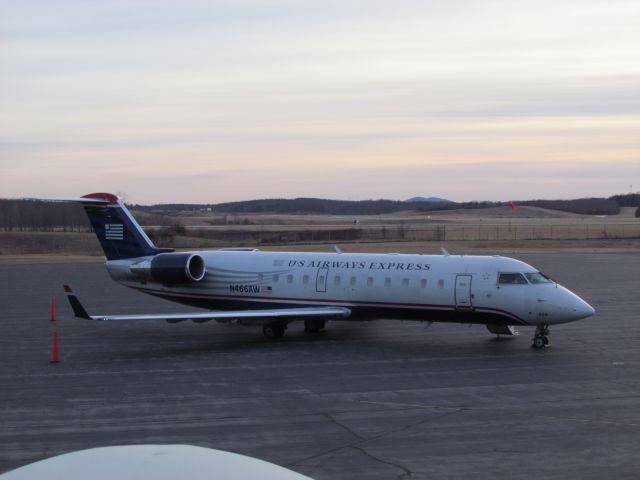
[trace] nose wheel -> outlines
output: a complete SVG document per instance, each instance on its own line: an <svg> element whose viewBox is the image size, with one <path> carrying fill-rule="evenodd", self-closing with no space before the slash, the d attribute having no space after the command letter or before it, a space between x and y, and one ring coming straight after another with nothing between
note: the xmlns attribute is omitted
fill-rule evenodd
<svg viewBox="0 0 640 480"><path fill-rule="evenodd" d="M545 347L549 346L549 341L548 336L550 332L549 331L548 324L540 324L536 327L536 331L532 343L532 348L539 349L545 348Z"/></svg>

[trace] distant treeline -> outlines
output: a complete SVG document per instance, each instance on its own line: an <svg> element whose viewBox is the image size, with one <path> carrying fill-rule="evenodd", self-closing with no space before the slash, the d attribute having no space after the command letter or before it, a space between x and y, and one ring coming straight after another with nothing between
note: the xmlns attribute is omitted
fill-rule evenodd
<svg viewBox="0 0 640 480"><path fill-rule="evenodd" d="M163 212L169 214L187 211L210 211L223 214L257 214L261 213L280 214L317 214L340 215L372 215L387 214L402 211L424 211L486 208L503 205L499 202L466 202L462 203L448 202L409 202L389 200L366 200L354 201L311 198L298 198L294 199L263 199L215 204L164 204L149 206L135 206L138 211Z"/></svg>
<svg viewBox="0 0 640 480"><path fill-rule="evenodd" d="M309 198L300 198L296 199L269 199L226 203L205 206L218 213L268 213L283 214L308 213L342 215L370 215L391 213L410 210L425 211L435 211L465 209L478 209L505 206L505 202L476 201L472 202L408 202L384 200L344 201ZM532 206L586 215L614 215L620 212L620 206L640 206L640 194L617 195L609 198L587 198L567 200L532 200L515 202L516 205L527 206Z"/></svg>
<svg viewBox="0 0 640 480"><path fill-rule="evenodd" d="M373 200L353 201L310 198L298 198L294 199L264 199L214 204L164 204L149 206L136 206L137 210L170 213L182 211L211 211L222 214L257 213L290 214L322 214L345 215L371 215L392 213L404 210L414 210L417 204L390 200Z"/></svg>
<svg viewBox="0 0 640 480"><path fill-rule="evenodd" d="M183 205L177 204L166 204L136 208L146 211L161 212L169 214L185 211L210 211L223 214L249 214L253 213L290 214L366 215L388 214L403 211L435 211L465 209L478 209L505 206L506 202L409 202L386 200L347 201L311 198L298 198L296 199L266 199L202 205L194 204ZM619 195L608 199L602 198L589 198L569 200L540 200L518 201L514 204L522 206L531 206L587 215L613 215L619 213L621 206L640 205L640 201L633 199L639 195Z"/></svg>
<svg viewBox="0 0 640 480"><path fill-rule="evenodd" d="M640 207L640 193L632 193L628 194L616 195L609 198L611 200L615 202L621 207Z"/></svg>
<svg viewBox="0 0 640 480"><path fill-rule="evenodd" d="M209 209L213 210L217 205L212 204L166 204L144 205L135 204L131 205L127 204L127 207L131 210L146 212L163 213L169 214L187 211L195 211L193 212L206 211Z"/></svg>
<svg viewBox="0 0 640 480"><path fill-rule="evenodd" d="M461 203L453 202L419 203L414 204L417 211L441 211L446 210L469 209L473 210L474 209L490 208L504 206L505 202L476 201L471 202L459 202Z"/></svg>
<svg viewBox="0 0 640 480"><path fill-rule="evenodd" d="M413 210L415 205L400 201L384 200L372 200L352 201L309 198L298 198L294 199L268 199L226 203L215 205L214 211L218 213L264 213L295 214L299 213L345 215L371 215L392 213L404 210Z"/></svg>
<svg viewBox="0 0 640 480"><path fill-rule="evenodd" d="M425 202L407 202L387 200L374 200L352 201L309 198L295 199L268 199L216 204L168 204L148 206L133 205L128 207L134 209L139 220L143 225L166 226L180 226L178 214L185 211L204 212L211 212L215 214L239 214L258 213L291 214L362 215L378 215L410 210L427 212L440 210L475 209L505 206L505 202L465 202L461 203ZM31 200L14 200L0 199L0 231L90 231L91 227L83 210L80 206L72 204L44 202ZM640 194L614 195L609 198L588 198L569 200L535 200L514 202L518 206L531 206L585 215L614 215L620 212L620 207L640 207Z"/></svg>
<svg viewBox="0 0 640 480"><path fill-rule="evenodd" d="M56 230L69 231L90 231L91 227L83 210L80 206L72 204L43 202L32 200L14 200L0 199L0 230L9 232L40 231L52 231Z"/></svg>
<svg viewBox="0 0 640 480"><path fill-rule="evenodd" d="M590 215L614 215L620 213L620 206L614 200L601 198L582 198L584 199L562 200L536 200L516 202L517 206L531 206L579 214Z"/></svg>

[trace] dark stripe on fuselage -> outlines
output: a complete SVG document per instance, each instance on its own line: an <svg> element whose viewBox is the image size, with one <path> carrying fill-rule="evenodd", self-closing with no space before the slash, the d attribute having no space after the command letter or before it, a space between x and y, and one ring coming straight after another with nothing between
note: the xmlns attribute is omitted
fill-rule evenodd
<svg viewBox="0 0 640 480"><path fill-rule="evenodd" d="M328 303L350 309L352 313L348 320L369 320L385 318L485 324L489 323L515 325L529 325L524 320L509 312L498 309L481 307L461 310L452 305L437 305L393 302L367 301L345 301L329 299L306 299L300 298L221 295L159 291L142 287L130 286L137 290L161 298L191 306L212 310L253 310L283 308L299 308L313 306L321 306Z"/></svg>

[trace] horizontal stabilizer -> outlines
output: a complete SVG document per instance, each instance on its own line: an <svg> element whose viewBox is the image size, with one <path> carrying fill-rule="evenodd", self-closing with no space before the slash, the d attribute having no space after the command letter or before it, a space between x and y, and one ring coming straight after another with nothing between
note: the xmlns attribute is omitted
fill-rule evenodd
<svg viewBox="0 0 640 480"><path fill-rule="evenodd" d="M51 202L57 202L76 203L92 205L107 205L113 203L113 202L107 199L101 198L72 197L71 197L36 197L32 198L25 198L25 200L31 200Z"/></svg>
<svg viewBox="0 0 640 480"><path fill-rule="evenodd" d="M76 317L98 321L125 321L148 320L165 320L175 322L187 320L205 321L209 320L258 319L307 319L311 318L330 319L344 319L349 317L351 312L348 308L340 307L310 307L252 310L219 311L174 313L117 315L89 315L69 286L64 286L70 303Z"/></svg>

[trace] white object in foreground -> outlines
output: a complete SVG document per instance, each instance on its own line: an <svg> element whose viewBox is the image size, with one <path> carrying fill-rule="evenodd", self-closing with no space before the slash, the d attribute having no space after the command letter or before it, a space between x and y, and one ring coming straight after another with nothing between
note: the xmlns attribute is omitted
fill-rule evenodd
<svg viewBox="0 0 640 480"><path fill-rule="evenodd" d="M164 480L188 479L193 480L245 480L249 479L270 480L310 480L310 478L271 463L243 455L191 445L128 445L93 448L65 454L36 462L0 475L0 480L49 480L54 479L77 480L139 480L143 479Z"/></svg>

